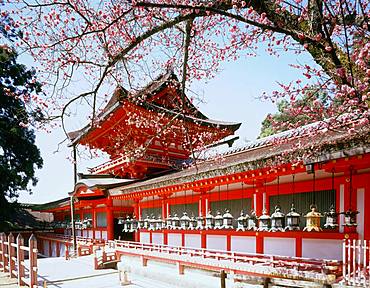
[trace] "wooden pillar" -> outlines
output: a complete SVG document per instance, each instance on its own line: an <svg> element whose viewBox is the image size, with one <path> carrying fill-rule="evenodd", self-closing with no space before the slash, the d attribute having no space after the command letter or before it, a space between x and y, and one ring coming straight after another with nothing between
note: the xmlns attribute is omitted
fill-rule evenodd
<svg viewBox="0 0 370 288"><path fill-rule="evenodd" d="M295 247L296 245L295 250L296 248L295 255L297 257L302 257L302 236L296 236L296 240L294 241L296 241L295 245L296 243Z"/></svg>
<svg viewBox="0 0 370 288"><path fill-rule="evenodd" d="M107 239L110 240L114 240L114 225L113 206L113 202L111 198L109 197L108 196L106 209L107 225Z"/></svg>
<svg viewBox="0 0 370 288"><path fill-rule="evenodd" d="M97 223L96 219L97 219L96 207L94 204L92 207L92 238L95 239L96 237L95 233L96 227L96 221Z"/></svg>
<svg viewBox="0 0 370 288"><path fill-rule="evenodd" d="M14 242L14 237L12 233L11 232L8 236L8 251L9 259L8 257L9 265L9 269L10 277L13 278L15 277L13 273L13 272L15 269L15 262L13 258L13 257L17 256L15 254L14 248L12 245Z"/></svg>
<svg viewBox="0 0 370 288"><path fill-rule="evenodd" d="M264 237L260 235L259 234L257 231L256 236L256 253L263 254L264 252Z"/></svg>
<svg viewBox="0 0 370 288"><path fill-rule="evenodd" d="M24 250L20 247L24 246L24 239L21 234L18 234L17 239L17 260L18 274L17 272L18 280L18 285L21 286L26 285L26 284L23 280L25 276L25 267L23 266L24 258Z"/></svg>
<svg viewBox="0 0 370 288"><path fill-rule="evenodd" d="M201 230L200 232L201 242L201 248L205 249L207 248L206 245L207 247L206 242L206 231Z"/></svg>
<svg viewBox="0 0 370 288"><path fill-rule="evenodd" d="M263 193L261 192L257 192L253 191L254 203L255 207L252 208L255 210L257 216L258 216L262 215L263 207L264 207L263 198Z"/></svg>
<svg viewBox="0 0 370 288"><path fill-rule="evenodd" d="M168 217L167 208L167 197L164 196L161 201L162 219L166 219Z"/></svg>
<svg viewBox="0 0 370 288"><path fill-rule="evenodd" d="M37 281L37 242L36 238L33 233L29 240L29 261L30 265L29 269L30 281L30 287L32 287L36 286L38 282Z"/></svg>
<svg viewBox="0 0 370 288"><path fill-rule="evenodd" d="M1 243L0 244L1 256L0 260L4 269L3 271L6 272L6 266L8 265L7 260L6 256L5 258L6 250L6 244L5 246L6 239L6 235L3 231L0 235L0 239Z"/></svg>
<svg viewBox="0 0 370 288"><path fill-rule="evenodd" d="M136 199L135 198L134 210L134 214L137 220L140 220L141 218L141 214L140 216L141 211L139 210L141 210L139 206L140 200ZM140 240L140 232L139 230L134 232L134 240L137 242L141 241Z"/></svg>

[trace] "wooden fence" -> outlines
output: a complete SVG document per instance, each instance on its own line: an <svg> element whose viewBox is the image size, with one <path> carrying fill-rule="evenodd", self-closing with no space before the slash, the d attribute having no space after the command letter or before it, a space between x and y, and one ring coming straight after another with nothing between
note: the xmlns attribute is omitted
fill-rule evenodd
<svg viewBox="0 0 370 288"><path fill-rule="evenodd" d="M37 287L37 242L36 237L32 234L28 242L28 246L24 246L24 239L22 235L18 234L16 240L11 232L8 236L4 233L0 233L0 270L8 274L12 278L17 278L18 286L27 286L32 288Z"/></svg>
<svg viewBox="0 0 370 288"><path fill-rule="evenodd" d="M184 274L184 267L192 267L198 269L221 272L222 271L236 275L241 275L256 276L266 278L279 278L297 280L313 281L324 284L334 284L341 274L341 262L334 260L325 260L278 256L258 254L251 254L228 251L206 249L200 248L178 247L154 244L148 244L133 242L114 240L107 243L116 250L118 260L120 255L135 256L140 256L144 267L151 260L176 264L180 274Z"/></svg>
<svg viewBox="0 0 370 288"><path fill-rule="evenodd" d="M351 285L358 287L370 287L370 249L368 240L353 240L347 239L343 241L343 278L340 284Z"/></svg>

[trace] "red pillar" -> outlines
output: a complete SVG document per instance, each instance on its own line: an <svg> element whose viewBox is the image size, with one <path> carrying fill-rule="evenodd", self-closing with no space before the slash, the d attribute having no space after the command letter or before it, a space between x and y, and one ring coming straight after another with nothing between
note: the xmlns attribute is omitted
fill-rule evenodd
<svg viewBox="0 0 370 288"><path fill-rule="evenodd" d="M92 238L95 239L96 235L95 236L96 222L97 215L96 212L96 208L94 204L92 207Z"/></svg>
<svg viewBox="0 0 370 288"><path fill-rule="evenodd" d="M162 219L166 219L168 217L167 206L167 197L163 197L161 201Z"/></svg>
<svg viewBox="0 0 370 288"><path fill-rule="evenodd" d="M295 246L296 252L295 251L296 257L302 257L302 237L300 236L296 236L296 246L295 244L296 248Z"/></svg>
<svg viewBox="0 0 370 288"><path fill-rule="evenodd" d="M202 231L201 229L200 233L201 239L201 248L205 249L207 248L206 245L207 247L206 242L206 231Z"/></svg>
<svg viewBox="0 0 370 288"><path fill-rule="evenodd" d="M134 214L137 220L141 219L140 211L139 206L139 204L140 200L135 199L134 210ZM134 240L137 242L141 241L140 240L140 233L141 232L138 231L134 232Z"/></svg>
<svg viewBox="0 0 370 288"><path fill-rule="evenodd" d="M109 197L108 196L106 208L107 226L107 239L110 240L114 240L114 225L113 206L113 202L111 198Z"/></svg>
<svg viewBox="0 0 370 288"><path fill-rule="evenodd" d="M256 233L256 253L263 254L264 252L264 240L263 236L259 235L259 233Z"/></svg>
<svg viewBox="0 0 370 288"><path fill-rule="evenodd" d="M254 209L255 211L257 216L258 216L262 215L263 207L263 194L262 192L258 192L256 193L255 193L253 197L255 197L256 201L255 199L255 205Z"/></svg>

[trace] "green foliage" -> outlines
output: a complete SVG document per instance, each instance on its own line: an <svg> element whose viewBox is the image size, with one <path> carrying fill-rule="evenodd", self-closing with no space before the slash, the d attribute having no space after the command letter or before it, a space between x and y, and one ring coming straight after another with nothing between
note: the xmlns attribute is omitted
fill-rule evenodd
<svg viewBox="0 0 370 288"><path fill-rule="evenodd" d="M16 63L17 54L7 46L0 46L0 180L0 230L14 207L8 202L13 202L19 195L19 191L26 191L30 192L29 183L34 185L38 182L35 176L35 169L42 167L43 163L39 150L35 144L35 136L33 131L29 127L30 118L35 112L28 111L25 103L25 99L31 103L32 96L41 93L41 86L35 79L35 71L29 70L23 65ZM41 113L36 110L36 114Z"/></svg>

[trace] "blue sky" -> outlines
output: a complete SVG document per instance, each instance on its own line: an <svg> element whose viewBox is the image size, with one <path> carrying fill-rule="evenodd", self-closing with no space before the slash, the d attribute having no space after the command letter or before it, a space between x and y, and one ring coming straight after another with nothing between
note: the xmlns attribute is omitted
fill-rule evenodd
<svg viewBox="0 0 370 288"><path fill-rule="evenodd" d="M270 102L262 101L257 98L264 92L269 92L278 89L277 82L287 83L300 77L297 70L288 66L293 64L311 61L307 55L296 55L292 53L283 54L278 58L274 56L270 56L260 49L258 57L252 57L242 58L235 62L226 62L221 66L222 70L217 76L206 83L202 82L193 83L191 88L204 97L205 103L200 104L200 110L209 117L217 120L241 122L242 126L236 134L241 138L236 145L241 146L248 141L254 140L259 134L261 123L267 114L276 111L275 105ZM44 162L44 168L37 171L38 183L33 189L33 194L22 193L18 201L28 203L42 203L56 200L67 196L67 193L73 189L73 165L67 158L71 152L66 143L61 144L57 153L58 143L65 137L61 129L55 129L50 133L38 131L36 141L41 151ZM92 167L102 162L97 159L78 159L78 172L86 172L86 167ZM81 118L78 122L83 125Z"/></svg>

